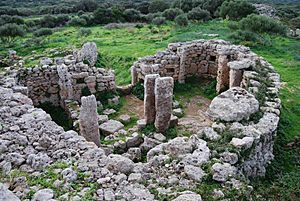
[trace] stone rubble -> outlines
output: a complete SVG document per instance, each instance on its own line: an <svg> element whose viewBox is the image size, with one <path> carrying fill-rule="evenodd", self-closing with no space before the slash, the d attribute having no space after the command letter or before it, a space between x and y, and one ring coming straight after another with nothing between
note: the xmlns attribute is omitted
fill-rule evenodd
<svg viewBox="0 0 300 201"><path fill-rule="evenodd" d="M26 173L35 178L42 178L53 165L63 163L65 167L50 169L59 177L52 184L66 193L57 197L52 188L38 185L32 186L26 176L15 176L12 183L2 179L1 183L8 183L10 191L0 185L0 193L11 196L10 200L26 200L30 191L34 200L81 200L93 190L93 200L159 200L159 196L165 196L170 200L179 201L183 200L200 201L205 195L200 195L193 192L200 184L205 184L208 178L212 178L213 182L220 183L221 187L206 194L222 199L232 188L247 192L250 188L247 177L263 176L266 172L266 168L273 158L273 146L278 124L281 104L279 99L280 77L269 63L242 46L236 46L224 41L206 41L200 40L186 43L170 44L167 51L158 53L155 57L147 57L135 63L132 69L133 82L144 79L147 74L159 73L160 77L156 79L154 87L155 117L156 127L163 131L179 119L172 115L173 103L173 89L174 81L184 82L191 75L210 75L217 78L217 85L221 91L231 88L215 98L223 101L211 103L217 111L224 112L220 109L226 100L229 106L224 114L212 113L219 119L210 126L193 133L187 137L182 136L171 139L160 132L147 134L137 133L138 129L146 126L146 119L140 120L137 126L125 132L123 124L117 121L96 113L97 103L94 96L82 97L81 90L86 87L92 92L110 91L115 89L114 74L103 69L95 69L76 61L73 56L66 57L60 67L54 64L38 68L13 70L0 78L0 169L5 178L11 177L16 170ZM89 142L81 130L80 135L74 130L65 131L52 120L49 114L35 106L47 101L57 105L64 104L66 109L76 119L86 120L92 116L92 120L88 120L94 133L98 127L107 135L103 141L111 140L112 144L98 144L100 137L97 137L98 142ZM235 80L238 87L230 87L230 71L235 68L234 60L244 68L238 69L241 76ZM85 108L85 98L93 98L92 113L81 110L78 114L78 108ZM265 94L265 100L260 99L254 91ZM80 190L74 190L71 185L75 182L80 186ZM94 190L87 184L93 184ZM73 100L62 100L67 99L73 96ZM251 119L253 115L257 115L255 119ZM248 60L255 61L255 65ZM153 123L153 112L151 117ZM61 68L58 73L57 68Z"/></svg>

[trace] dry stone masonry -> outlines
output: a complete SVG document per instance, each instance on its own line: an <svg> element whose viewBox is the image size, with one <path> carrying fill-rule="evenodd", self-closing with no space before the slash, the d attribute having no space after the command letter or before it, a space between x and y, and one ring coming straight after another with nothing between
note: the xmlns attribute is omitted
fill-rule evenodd
<svg viewBox="0 0 300 201"><path fill-rule="evenodd" d="M95 94L99 92L113 91L116 89L114 72L109 70L109 71L102 68L91 67L81 62L77 62L76 58L72 55L68 55L63 58L56 59L55 63L52 58L48 63L39 67L21 69L17 72L18 82L23 86L28 87L28 94L36 106L46 102L50 102L54 105L60 105L64 107L66 100L74 100L80 102L82 95Z"/></svg>
<svg viewBox="0 0 300 201"><path fill-rule="evenodd" d="M151 57L142 58L132 66L132 82L145 81L145 120L139 120L139 124L154 123L159 131L163 131L175 121L172 114L173 90L174 82L186 82L189 76L211 76L217 78L217 91L222 92L212 102L207 113L214 122L209 126L187 136L179 136L169 140L161 133L152 133L145 135L135 127L124 130L123 124L104 115L97 115L95 109L97 104L94 95L84 97L87 88L90 94L116 89L114 72L92 67L76 60L74 56L70 55L58 60L44 59L42 67L17 70L11 66L4 75L0 73L0 169L2 177L0 183L0 199L23 200L78 200L87 198L97 200L136 200L154 201L164 198L175 201L186 200L201 201L204 196L210 200L226 199L236 189L250 197L252 189L248 177L265 176L266 168L273 158L273 146L279 120L281 103L279 97L280 77L269 63L245 47L232 45L228 42L212 40L208 41L201 40L184 43L170 44L167 50ZM79 119L81 129L80 134L72 130L66 131L55 123L46 112L34 106L48 101L56 105L63 105L73 119ZM208 178L219 185L210 191L205 188L205 195L198 195ZM102 133L106 133L105 140L112 139L113 144L99 144L98 123ZM120 136L125 140L115 140L116 135ZM51 186L44 186L51 180ZM51 178L47 177L50 171ZM43 181L41 183L31 181Z"/></svg>

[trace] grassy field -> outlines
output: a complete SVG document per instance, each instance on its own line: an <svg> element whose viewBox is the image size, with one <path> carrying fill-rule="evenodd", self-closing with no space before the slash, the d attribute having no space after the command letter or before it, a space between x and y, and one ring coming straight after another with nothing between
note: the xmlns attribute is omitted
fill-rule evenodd
<svg viewBox="0 0 300 201"><path fill-rule="evenodd" d="M184 28L176 27L172 24L168 24L160 27L154 27L150 25L146 25L142 28L128 28L108 30L102 27L91 27L92 34L86 37L80 37L78 34L78 28L70 27L62 28L50 36L46 37L40 45L27 44L32 36L28 35L24 38L17 41L15 45L10 49L15 49L19 55L24 56L28 67L36 64L38 58L44 55L46 56L50 49L59 47L63 49L68 48L79 47L86 41L96 41L101 57L101 65L107 68L111 68L115 70L118 84L126 84L130 82L130 74L129 69L133 62L140 57L148 55L153 55L156 51L165 49L168 43L172 42L185 41L199 39L212 39L202 34L219 34L218 39L224 39L229 40L228 37L231 31L227 28L227 21L213 21L200 24L192 24ZM300 41L283 37L270 36L271 45L265 46L259 45L250 48L255 52L269 61L281 75L283 86L281 91L282 109L282 114L280 127L275 145L275 159L269 168L266 178L254 181L255 192L259 193L268 200L299 200L300 194L300 153L299 149L287 149L286 144L292 141L296 136L300 136ZM0 48L0 53L6 52L9 48Z"/></svg>

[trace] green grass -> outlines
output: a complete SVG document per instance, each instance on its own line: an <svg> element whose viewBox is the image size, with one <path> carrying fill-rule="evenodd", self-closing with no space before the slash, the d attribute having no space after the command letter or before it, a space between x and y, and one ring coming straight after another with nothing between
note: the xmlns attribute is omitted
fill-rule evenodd
<svg viewBox="0 0 300 201"><path fill-rule="evenodd" d="M129 69L133 62L140 57L155 54L156 51L165 49L170 42L186 41L198 39L211 39L210 37L202 35L209 33L219 34L218 39L227 39L231 32L227 27L228 21L212 21L207 23L191 24L187 27L182 28L169 24L163 26L159 28L159 32L154 34L149 26L139 29L135 28L123 29L107 30L100 26L92 27L92 34L87 37L78 37L77 28L71 27L62 28L58 31L44 39L43 45L33 45L29 47L24 46L25 41L33 37L29 34L16 42L15 46L7 48L0 47L0 54L5 52L9 49L15 49L18 53L18 55L25 56L27 66L33 65L37 63L37 58L43 55L47 55L50 49L59 47L62 49L76 47L80 47L85 41L96 41L104 67L114 69L117 77L117 84L128 84L130 81L130 74ZM260 194L267 200L296 200L300 197L299 193L300 185L300 151L296 149L288 149L285 145L296 137L300 135L300 41L284 37L268 36L271 43L265 46L257 44L250 49L261 56L262 56L272 64L281 76L283 83L280 97L282 101L282 114L278 133L274 149L275 159L269 167L267 176L254 182L255 192ZM182 85L182 90L174 91L181 95L188 97L192 94L185 93L187 85ZM205 95L203 91L193 87L194 92ZM33 54L35 59L30 59L33 50L37 52ZM209 90L208 95L213 93Z"/></svg>

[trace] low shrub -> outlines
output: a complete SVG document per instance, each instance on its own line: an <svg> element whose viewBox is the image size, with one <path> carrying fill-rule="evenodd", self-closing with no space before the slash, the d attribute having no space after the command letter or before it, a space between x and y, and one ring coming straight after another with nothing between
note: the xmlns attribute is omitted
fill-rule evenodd
<svg viewBox="0 0 300 201"><path fill-rule="evenodd" d="M75 17L73 17L68 23L68 25L73 26L85 26L87 23L85 19L83 18L81 18L77 16Z"/></svg>
<svg viewBox="0 0 300 201"><path fill-rule="evenodd" d="M177 8L170 8L166 10L165 10L162 15L168 20L174 20L177 16L182 14L184 13L181 9Z"/></svg>
<svg viewBox="0 0 300 201"><path fill-rule="evenodd" d="M211 19L211 16L209 11L201 9L200 7L195 7L197 8L194 8L190 11L189 11L187 15L189 20L193 20L200 21L200 20L205 21L209 21L207 20Z"/></svg>
<svg viewBox="0 0 300 201"><path fill-rule="evenodd" d="M175 20L176 24L180 26L187 26L188 24L188 18L186 14L182 14L178 16L175 18Z"/></svg>
<svg viewBox="0 0 300 201"><path fill-rule="evenodd" d="M287 30L287 27L280 22L269 17L252 14L244 18L240 21L239 22L239 29L251 31L255 33L265 33L274 34L285 35Z"/></svg>
<svg viewBox="0 0 300 201"><path fill-rule="evenodd" d="M52 35L53 32L52 29L48 28L41 28L33 32L33 35L37 37L43 36Z"/></svg>
<svg viewBox="0 0 300 201"><path fill-rule="evenodd" d="M91 29L87 28L80 28L78 31L78 35L81 37L85 37L90 35L92 33Z"/></svg>
<svg viewBox="0 0 300 201"><path fill-rule="evenodd" d="M140 82L139 82L133 87L132 92L133 96L134 95L141 100L144 100L144 87L142 83Z"/></svg>
<svg viewBox="0 0 300 201"><path fill-rule="evenodd" d="M165 23L166 22L166 18L164 17L157 17L153 19L152 22L154 24L158 26L159 26Z"/></svg>

